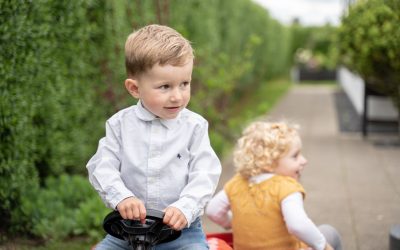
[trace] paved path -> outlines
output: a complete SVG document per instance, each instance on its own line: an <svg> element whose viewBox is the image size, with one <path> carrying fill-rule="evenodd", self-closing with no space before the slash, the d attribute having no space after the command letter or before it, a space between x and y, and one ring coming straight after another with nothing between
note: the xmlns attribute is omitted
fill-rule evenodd
<svg viewBox="0 0 400 250"><path fill-rule="evenodd" d="M400 223L400 147L376 147L374 142L396 138L395 135L370 135L367 139L363 139L359 133L340 133L338 125L334 100L335 88L327 86L300 86L296 85L290 90L267 116L267 119L286 119L294 121L300 124L303 141L304 153L309 162L303 175L302 182L307 191L306 204L306 210L313 221L317 224L327 223L332 225L338 229L342 236L345 250L381 250L389 249L389 232L392 225ZM234 174L229 159L223 163L223 172L218 189ZM224 231L205 218L204 225L206 232Z"/></svg>

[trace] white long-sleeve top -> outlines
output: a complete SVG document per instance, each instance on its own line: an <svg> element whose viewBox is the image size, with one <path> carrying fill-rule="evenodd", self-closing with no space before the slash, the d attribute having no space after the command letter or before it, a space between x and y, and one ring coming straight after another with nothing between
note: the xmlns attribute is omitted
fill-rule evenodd
<svg viewBox="0 0 400 250"><path fill-rule="evenodd" d="M302 193L296 192L287 197L281 202L282 212L288 231L309 246L316 250L323 250L326 245L326 240L315 224L313 223L304 210ZM211 200L206 209L206 213L209 218L216 223L227 229L231 227L231 221L232 215L230 209L229 199L225 191L221 189ZM274 174L261 174L250 179L250 182L259 183L272 177Z"/></svg>
<svg viewBox="0 0 400 250"><path fill-rule="evenodd" d="M106 135L99 142L97 151L87 164L89 180L107 206L113 209L124 199L130 197L136 197L143 201L146 208L162 210L169 206L174 206L182 211L188 222L188 226L198 217L202 215L204 207L212 196L218 182L221 171L220 162L210 144L208 133L208 123L203 117L186 109L182 110L176 119L161 120L145 109L139 100L138 104L120 111L106 121Z"/></svg>

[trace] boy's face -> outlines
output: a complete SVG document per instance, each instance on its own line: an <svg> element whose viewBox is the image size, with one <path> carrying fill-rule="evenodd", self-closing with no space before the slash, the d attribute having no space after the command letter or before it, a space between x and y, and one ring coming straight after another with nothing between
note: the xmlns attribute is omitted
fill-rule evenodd
<svg viewBox="0 0 400 250"><path fill-rule="evenodd" d="M300 139L297 135L294 139L288 152L285 156L280 159L279 159L277 168L274 171L275 173L280 175L289 176L297 180L299 180L301 175L301 172L304 168L307 163L307 161L305 157L301 154L302 144Z"/></svg>
<svg viewBox="0 0 400 250"><path fill-rule="evenodd" d="M137 77L125 81L126 87L133 97L140 99L144 107L149 111L158 117L164 119L171 119L176 118L180 111L186 107L190 99L190 85L193 66L193 60L191 60L183 66L179 66L165 65L161 66L157 64L151 68L151 69Z"/></svg>

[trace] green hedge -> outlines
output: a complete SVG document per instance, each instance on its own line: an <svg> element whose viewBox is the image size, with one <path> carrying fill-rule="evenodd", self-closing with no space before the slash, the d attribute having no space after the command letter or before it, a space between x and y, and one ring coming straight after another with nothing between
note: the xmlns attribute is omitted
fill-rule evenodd
<svg viewBox="0 0 400 250"><path fill-rule="evenodd" d="M24 228L13 215L27 191L38 186L47 176L58 175L65 172L76 173L84 173L84 164L87 160L101 131L95 99L94 85L98 84L99 74L94 63L91 39L93 24L88 18L88 10L93 7L93 1L1 1L0 2L0 44L1 48L0 65L0 138L0 216L7 219L1 226L8 227L8 217L14 223L10 225L19 230Z"/></svg>
<svg viewBox="0 0 400 250"><path fill-rule="evenodd" d="M136 102L126 92L122 84L125 78L124 55L124 45L127 35L135 29L150 23L166 24L178 30L192 42L196 53L196 63L193 78L193 93L190 108L204 115L210 122L211 139L216 152L221 155L227 142L232 141L232 134L240 125L239 121L230 122L230 117L235 111L231 107L243 97L261 88L272 78L287 71L290 60L289 30L270 18L266 10L249 0L198 0L182 1L178 0L134 1L81 0L63 1L56 0L20 1L0 0L0 148L0 215L3 219L0 229L0 233L24 232L45 238L65 237L71 233L61 232L60 224L67 223L72 228L68 223L69 210L64 210L72 200L58 201L56 193L62 191L63 185L56 191L51 191L57 183L68 186L77 184L57 178L65 173L85 175L85 164L96 148L98 140L103 134L105 119L118 110ZM46 206L64 214L57 219L46 213ZM81 225L80 230L88 233L98 224L82 221L90 227L85 228ZM87 193L89 200L99 199L96 193ZM90 201L81 212L93 207L96 201ZM49 227L49 219L57 221L54 228Z"/></svg>
<svg viewBox="0 0 400 250"><path fill-rule="evenodd" d="M329 25L321 26L317 26L303 27L296 23L291 26L291 54L295 54L294 63L300 67L311 67L314 69L335 69L337 61L335 59L334 51L335 41L335 37L338 27Z"/></svg>
<svg viewBox="0 0 400 250"><path fill-rule="evenodd" d="M397 106L400 110L400 61L399 57L400 53L400 3L395 0L369 0L367 1L360 1L350 7L348 15L343 18L341 26L338 33L338 53L343 64L363 77L367 85L377 91L392 97Z"/></svg>

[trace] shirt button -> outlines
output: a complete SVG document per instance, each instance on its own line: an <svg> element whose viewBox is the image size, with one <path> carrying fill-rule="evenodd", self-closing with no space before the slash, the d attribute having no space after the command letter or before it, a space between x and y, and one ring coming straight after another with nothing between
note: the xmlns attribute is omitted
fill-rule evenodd
<svg viewBox="0 0 400 250"><path fill-rule="evenodd" d="M150 157L155 157L159 156L160 152L161 151L152 151L150 155L152 156Z"/></svg>
<svg viewBox="0 0 400 250"><path fill-rule="evenodd" d="M153 133L154 133L158 134L160 131L161 130L157 127L153 127Z"/></svg>

